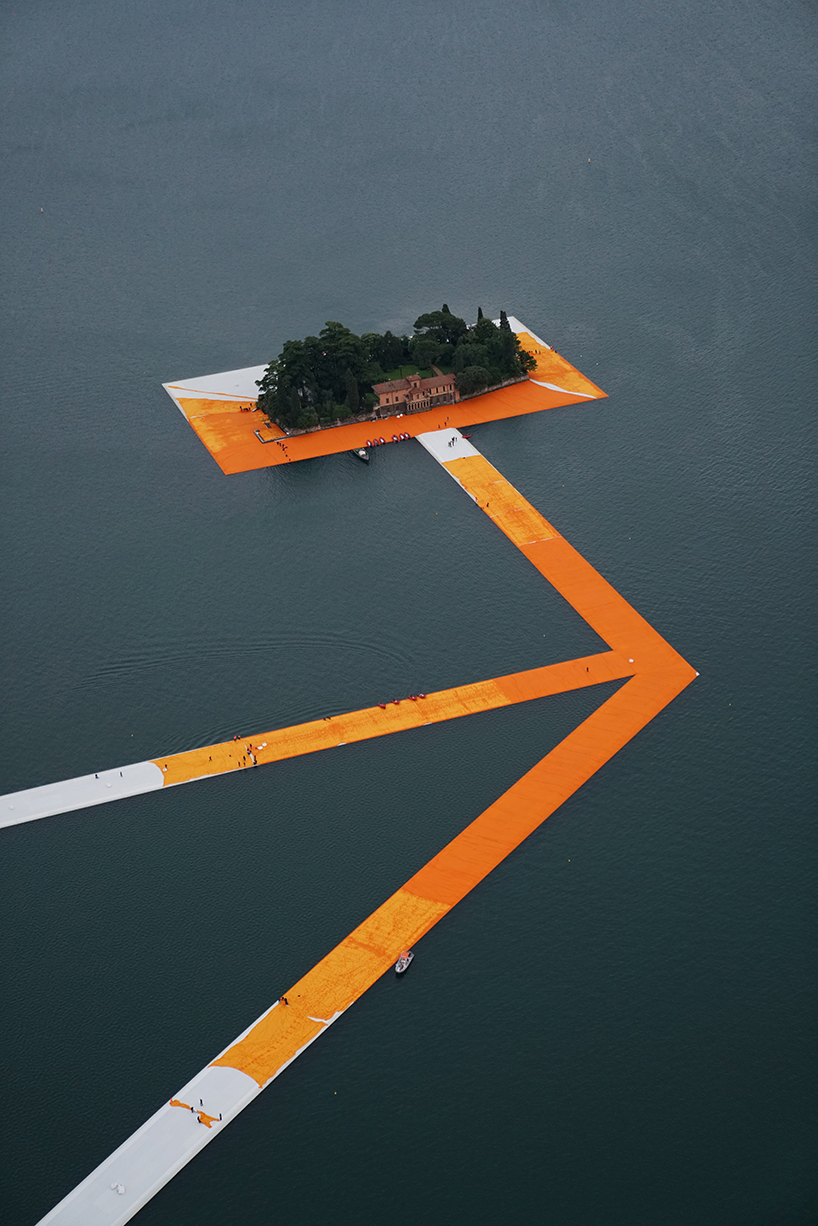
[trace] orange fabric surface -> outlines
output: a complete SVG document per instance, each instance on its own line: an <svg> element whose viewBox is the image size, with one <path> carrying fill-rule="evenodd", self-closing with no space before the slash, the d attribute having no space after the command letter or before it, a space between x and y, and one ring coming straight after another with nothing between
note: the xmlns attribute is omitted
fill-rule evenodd
<svg viewBox="0 0 818 1226"><path fill-rule="evenodd" d="M218 1116L213 1116L209 1115L201 1108L195 1108L191 1105L183 1102L177 1099L172 1098L168 1104L172 1107L178 1107L189 1111L197 1115L199 1122L211 1129L213 1123L220 1122Z"/></svg>
<svg viewBox="0 0 818 1226"><path fill-rule="evenodd" d="M446 905L399 890L371 915L285 994L288 1005L278 1004L246 1035L212 1064L240 1069L263 1086L338 1013L343 1011L370 987L389 965L394 964L403 948L417 940L449 909Z"/></svg>
<svg viewBox="0 0 818 1226"><path fill-rule="evenodd" d="M254 1078L263 1087L338 1013L346 1009L395 963L401 950L415 943L653 717L690 682L686 667L634 677L451 842L285 994L290 1006L277 1006L242 1039L213 1063L236 1068Z"/></svg>
<svg viewBox="0 0 818 1226"><path fill-rule="evenodd" d="M595 397L600 396L600 389L554 350L540 344L530 333L522 332L517 334L522 349L532 354L537 362L536 369L531 374L531 379L539 379L557 384L567 390Z"/></svg>
<svg viewBox="0 0 818 1226"><path fill-rule="evenodd" d="M164 773L165 787L199 778L254 767L246 749L249 744L259 765L475 713L632 675L633 669L621 653L610 652L539 668L430 694L416 701L404 698L397 707L389 700L384 711L377 706L320 720L192 750L153 760Z"/></svg>
<svg viewBox="0 0 818 1226"><path fill-rule="evenodd" d="M687 669L691 680L696 674L658 633L563 537L557 536L552 540L523 546L522 551L544 576L612 648L633 659L635 672L643 672L657 666L680 665Z"/></svg>
<svg viewBox="0 0 818 1226"><path fill-rule="evenodd" d="M483 456L464 457L443 463L444 468L452 474L466 491L473 495L478 504L511 540L519 547L556 536L556 531Z"/></svg>
<svg viewBox="0 0 818 1226"><path fill-rule="evenodd" d="M690 675L683 669L669 669L662 675L635 676L619 690L403 886L404 890L453 906L510 853L689 683Z"/></svg>
<svg viewBox="0 0 818 1226"><path fill-rule="evenodd" d="M246 425L248 421L253 423L253 428L260 428L265 419L264 414L257 411L247 412L248 406L255 406L255 399L234 400L222 399L192 398L183 394L177 394L176 399L186 417L189 421L193 418L214 415L240 415ZM280 436L282 432L276 426L274 431Z"/></svg>
<svg viewBox="0 0 818 1226"><path fill-rule="evenodd" d="M444 464L549 581L615 650L592 657L433 695L443 718L471 710L537 696L546 682L569 689L586 683L606 667L613 676L630 676L630 680L443 849L286 994L299 1021L281 1015L291 1012L278 1006L216 1062L240 1069L264 1085L337 1013L350 1006L396 959L399 953L422 936L675 697L697 674L659 634L482 457L470 457ZM359 712L339 719L364 724L372 712ZM402 704L390 718L397 724L403 720Z"/></svg>
<svg viewBox="0 0 818 1226"><path fill-rule="evenodd" d="M545 577L611 647L634 659L634 671L643 671L655 665L668 665L681 659L666 642L619 594L527 501L483 456L470 456L445 462L443 466L454 476L465 490L473 495L483 510L520 549Z"/></svg>

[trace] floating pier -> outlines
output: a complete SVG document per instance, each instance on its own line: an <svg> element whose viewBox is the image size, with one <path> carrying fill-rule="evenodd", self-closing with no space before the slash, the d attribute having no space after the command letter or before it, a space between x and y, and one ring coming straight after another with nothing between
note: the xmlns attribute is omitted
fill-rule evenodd
<svg viewBox="0 0 818 1226"><path fill-rule="evenodd" d="M168 787L268 764L290 758L468 715L629 676L633 670L621 653L607 652L436 692L389 701L384 704L239 739L233 740L0 796L0 826L9 826L73 811Z"/></svg>
<svg viewBox="0 0 818 1226"><path fill-rule="evenodd" d="M433 858L165 1104L41 1221L66 1226L121 1226L375 982L395 962L401 950L415 944L513 850L692 681L697 673L490 463L454 429L419 433L419 442L606 642L611 650L590 657L371 708L235 742L123 768L121 786L144 791L244 767L248 752L261 763L280 759L617 678L629 678L623 686ZM77 800L87 794L113 800L116 784L102 775L16 794L18 804L29 804L31 821L36 806L54 804L60 787ZM108 795L88 791L102 782Z"/></svg>
<svg viewBox="0 0 818 1226"><path fill-rule="evenodd" d="M459 428L602 398L607 394L514 317L509 317L509 325L518 336L522 347L533 355L538 363L529 380L420 413L403 414L399 419L392 417L312 430L301 434L288 435L277 426L260 427L260 413L254 411L258 392L256 381L263 377L264 365L163 384L171 398L226 475L362 448L376 434L389 442L395 430L413 437L448 427Z"/></svg>

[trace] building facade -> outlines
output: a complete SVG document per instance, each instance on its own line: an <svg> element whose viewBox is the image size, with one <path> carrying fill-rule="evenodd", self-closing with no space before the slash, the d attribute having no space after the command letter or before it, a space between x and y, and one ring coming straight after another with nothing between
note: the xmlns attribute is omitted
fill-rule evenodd
<svg viewBox="0 0 818 1226"><path fill-rule="evenodd" d="M373 386L373 391L379 398L378 410L381 417L403 412L409 413L422 411L445 404L456 402L459 398L454 375L436 374L424 380L416 372L404 379L385 382Z"/></svg>

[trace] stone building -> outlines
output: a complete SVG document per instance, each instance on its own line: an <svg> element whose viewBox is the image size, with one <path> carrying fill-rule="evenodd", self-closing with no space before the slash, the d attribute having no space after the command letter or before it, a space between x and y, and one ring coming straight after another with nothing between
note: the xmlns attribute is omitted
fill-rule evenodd
<svg viewBox="0 0 818 1226"><path fill-rule="evenodd" d="M390 381L373 385L373 390L379 400L378 409L380 416L385 417L401 412L409 413L422 411L445 404L456 402L459 398L454 375L436 374L424 380L415 372L404 379Z"/></svg>

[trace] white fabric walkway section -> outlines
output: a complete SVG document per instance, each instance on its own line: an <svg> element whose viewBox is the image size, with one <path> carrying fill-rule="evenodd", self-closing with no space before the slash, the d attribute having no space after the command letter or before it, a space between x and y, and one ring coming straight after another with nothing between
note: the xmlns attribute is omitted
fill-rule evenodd
<svg viewBox="0 0 818 1226"><path fill-rule="evenodd" d="M209 1065L191 1080L41 1220L38 1226L54 1223L64 1226L122 1226L261 1092L262 1088L250 1077L235 1069ZM246 1036L255 1024L279 1006L277 1002L222 1051L216 1059ZM328 1020L320 1032L298 1051L298 1056L339 1017L339 1013ZM291 1064L289 1060L277 1071L273 1080ZM200 1115L204 1115L209 1124L200 1122Z"/></svg>
<svg viewBox="0 0 818 1226"><path fill-rule="evenodd" d="M174 1096L188 1107L173 1107L167 1102L121 1146L42 1219L41 1223L58 1223L62 1226L118 1226L126 1222L260 1092L259 1085L249 1077L235 1069L207 1067ZM210 1127L200 1123L198 1112L189 1110L190 1105L216 1118Z"/></svg>
<svg viewBox="0 0 818 1226"><path fill-rule="evenodd" d="M417 440L439 463L444 464L451 460L480 455L479 451L454 428L419 434L415 436Z"/></svg>
<svg viewBox="0 0 818 1226"><path fill-rule="evenodd" d="M546 348L550 349L554 348L551 346L515 317L513 316L508 316L508 322L511 329L515 334L522 333L526 333ZM494 324L499 327L500 323L500 318L493 320Z"/></svg>
<svg viewBox="0 0 818 1226"><path fill-rule="evenodd" d="M267 365L261 365L242 369L218 373L167 383L162 385L180 409L177 397L211 399L242 400L255 401L258 395L256 381L262 378Z"/></svg>
<svg viewBox="0 0 818 1226"><path fill-rule="evenodd" d="M555 384L530 378L530 381L536 384L564 394L578 396L582 398L594 399L595 398L592 394L573 391L561 387Z"/></svg>
<svg viewBox="0 0 818 1226"><path fill-rule="evenodd" d="M44 785L0 796L0 828L91 806L125 797L137 795L162 788L164 775L155 763L148 761L63 781Z"/></svg>

